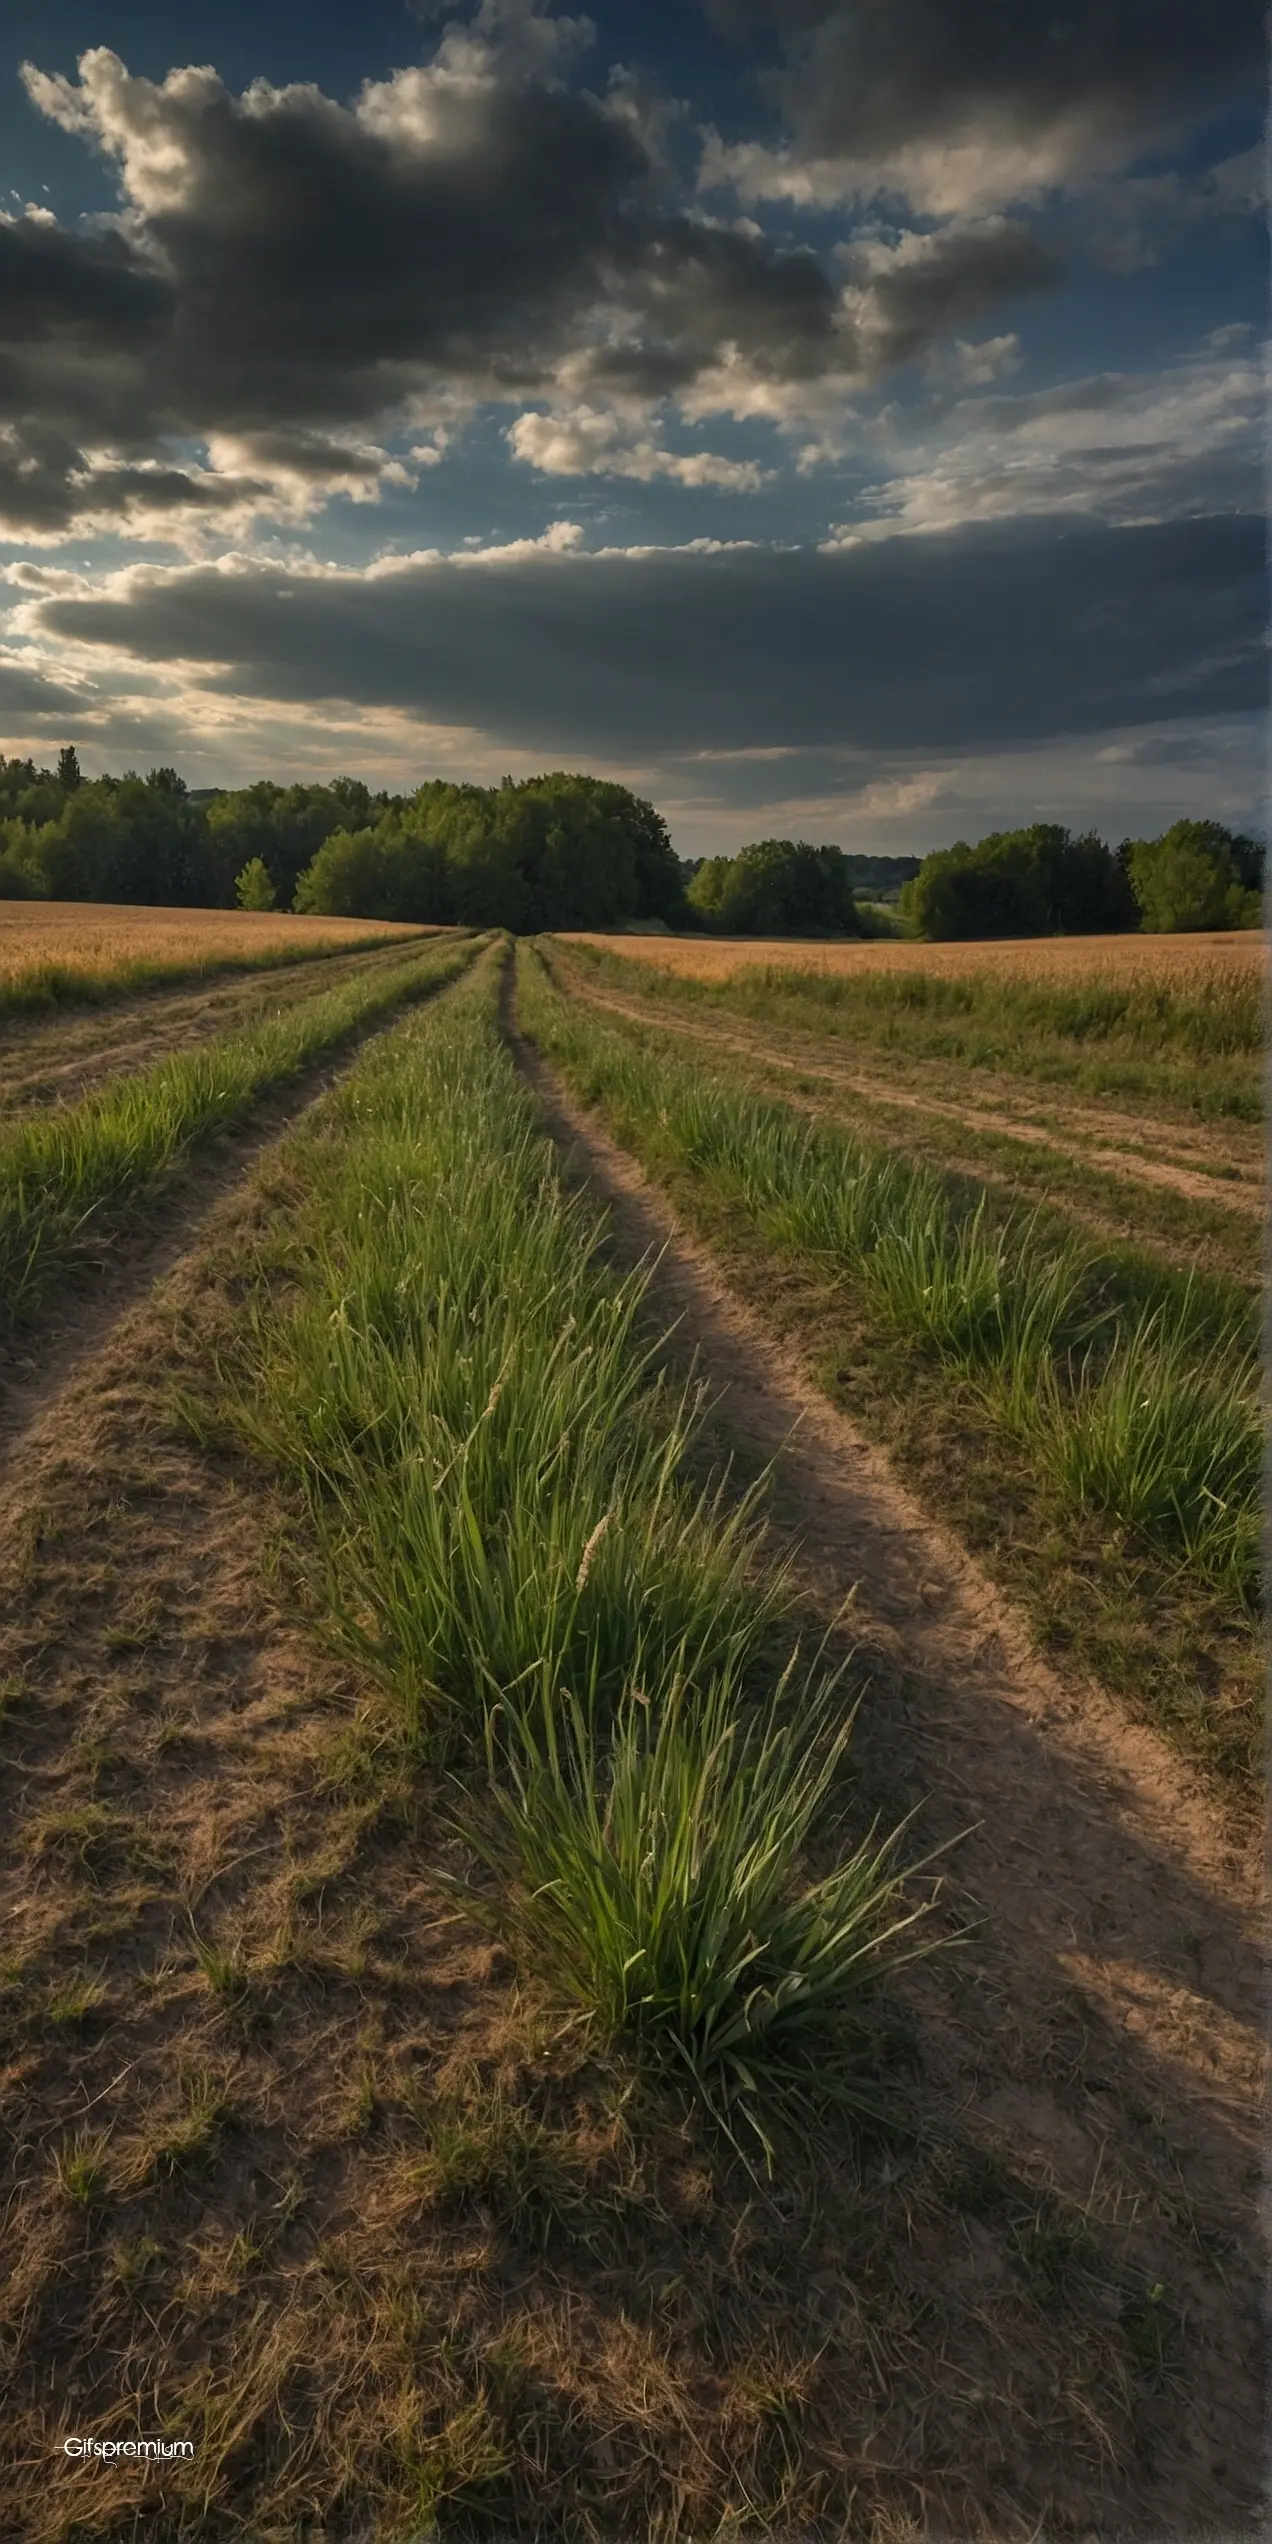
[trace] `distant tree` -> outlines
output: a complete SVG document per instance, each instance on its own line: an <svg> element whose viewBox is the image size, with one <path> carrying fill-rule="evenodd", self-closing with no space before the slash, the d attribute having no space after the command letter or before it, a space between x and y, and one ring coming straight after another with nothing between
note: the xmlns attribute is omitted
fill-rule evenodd
<svg viewBox="0 0 1272 2544"><path fill-rule="evenodd" d="M75 746L66 746L59 753L57 772L57 782L67 794L74 792L81 784L82 775Z"/></svg>
<svg viewBox="0 0 1272 2544"><path fill-rule="evenodd" d="M275 908L277 897L276 888L268 869L260 857L254 857L241 871L235 879L235 894L238 907L246 911L266 912Z"/></svg>
<svg viewBox="0 0 1272 2544"><path fill-rule="evenodd" d="M356 916L383 920L396 917L394 863L391 849L382 842L372 826L356 831L336 831L325 842L298 881L293 905L297 911L332 916Z"/></svg>
<svg viewBox="0 0 1272 2544"><path fill-rule="evenodd" d="M854 893L875 900L895 900L904 884L918 874L921 862L917 856L844 852L845 873Z"/></svg>
<svg viewBox="0 0 1272 2544"><path fill-rule="evenodd" d="M842 853L836 846L814 847L808 842L770 839L750 844L733 857L703 861L688 888L688 901L712 927L721 932L762 936L803 935L841 936L862 933Z"/></svg>
<svg viewBox="0 0 1272 2544"><path fill-rule="evenodd" d="M351 828L358 824L366 825L374 803L370 791L362 781L348 776L339 776L329 782L324 791L342 808L346 826ZM384 803L389 799L382 797L378 801Z"/></svg>
<svg viewBox="0 0 1272 2544"><path fill-rule="evenodd" d="M254 857L260 857L274 879L280 903L290 904L299 878L327 838L339 830L361 828L375 819L367 790L354 780L339 780L333 786L300 784L284 787L264 779L248 787L220 794L207 808L209 850L215 881L215 898L225 903L231 900L235 875Z"/></svg>
<svg viewBox="0 0 1272 2544"><path fill-rule="evenodd" d="M1213 821L1180 819L1157 839L1124 842L1121 854L1144 929L1149 932L1179 932L1252 926L1260 923L1264 852L1260 844Z"/></svg>
<svg viewBox="0 0 1272 2544"><path fill-rule="evenodd" d="M1122 866L1095 832L1075 836L1058 824L1039 824L987 835L973 847L964 840L929 856L900 893L900 914L922 936L934 939L973 939L1112 932L1135 926L1136 910Z"/></svg>

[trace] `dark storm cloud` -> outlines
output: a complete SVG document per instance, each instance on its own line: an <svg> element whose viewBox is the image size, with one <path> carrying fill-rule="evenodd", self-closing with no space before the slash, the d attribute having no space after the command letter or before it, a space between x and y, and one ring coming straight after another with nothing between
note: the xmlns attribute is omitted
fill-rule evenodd
<svg viewBox="0 0 1272 2544"><path fill-rule="evenodd" d="M1061 279L1064 264L1057 253L1020 223L998 220L926 234L912 233L897 251L865 247L849 252L847 268L862 290L874 372L883 373L914 358L943 333L978 319L998 302L1019 293L1050 287Z"/></svg>
<svg viewBox="0 0 1272 2544"><path fill-rule="evenodd" d="M69 233L48 216L30 213L0 221L0 298L6 344L125 354L155 343L170 321L174 299L169 285L113 230L97 235Z"/></svg>
<svg viewBox="0 0 1272 2544"><path fill-rule="evenodd" d="M448 76L403 72L346 110L309 87L231 95L211 72L178 73L161 86L131 78L113 54L86 55L79 84L30 78L37 105L117 159L130 210L120 229L91 237L31 217L0 226L0 372L15 472L8 517L29 528L53 527L92 505L72 480L78 448L96 438L135 458L167 437L217 434L313 478L343 473L339 435L392 422L407 400L439 390L519 398L542 391L571 352L595 377L653 393L695 377L729 341L783 377L815 374L844 353L833 333L836 291L815 259L665 207L645 142L624 107L542 78L504 75L497 58L475 49Z"/></svg>
<svg viewBox="0 0 1272 2544"><path fill-rule="evenodd" d="M231 93L209 68L139 80L104 47L83 56L78 81L26 72L34 104L114 162L126 208L114 222L72 233L41 216L0 219L0 499L13 526L38 533L120 511L122 487L99 481L99 456L188 467L188 445L214 439L227 510L249 501L251 476L281 471L302 511L306 490L376 479L387 459L358 440L468 401L676 395L724 368L730 384L787 384L874 377L1001 296L1054 281L1056 261L1010 227L919 242L920 259L859 261L847 290L810 251L773 245L751 222L729 225L683 208L650 129L621 80L602 98L556 76L563 23L489 1L482 18L517 43L451 29L431 66L397 72L344 107L309 85ZM219 499L206 483L189 496L192 509Z"/></svg>
<svg viewBox="0 0 1272 2544"><path fill-rule="evenodd" d="M136 580L121 597L48 601L36 612L44 632L158 662L184 657L207 665L211 686L282 701L339 700L407 709L430 721L467 725L553 756L756 748L966 749L1262 705L1263 542L1257 521L1220 518L1110 531L1037 524L877 543L835 554L749 549L577 554L522 551L501 561L422 560L388 572L294 576L268 565L226 574L203 568Z"/></svg>
<svg viewBox="0 0 1272 2544"><path fill-rule="evenodd" d="M41 672L18 661L0 659L0 715L28 725L83 712L84 695L47 678Z"/></svg>
<svg viewBox="0 0 1272 2544"><path fill-rule="evenodd" d="M873 161L910 144L936 141L977 122L1028 141L1066 120L1100 134L1122 133L1129 142L1208 111L1246 77L1256 76L1264 51L1264 12L1246 0L1220 0L1201 8L1192 0L985 0L702 0L714 23L738 37L776 39L783 65L768 80L804 150Z"/></svg>
<svg viewBox="0 0 1272 2544"><path fill-rule="evenodd" d="M85 446L109 445L124 459L142 458L154 449L156 431L167 419L157 408L152 376L172 323L174 301L170 284L119 234L70 233L47 217L30 214L0 217L0 519L17 530L57 531L84 505L84 482L92 472L83 455Z"/></svg>

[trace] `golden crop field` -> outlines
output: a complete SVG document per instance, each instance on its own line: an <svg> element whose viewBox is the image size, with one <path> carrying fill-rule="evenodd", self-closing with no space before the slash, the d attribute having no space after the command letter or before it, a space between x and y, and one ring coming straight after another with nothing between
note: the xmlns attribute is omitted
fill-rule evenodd
<svg viewBox="0 0 1272 2544"><path fill-rule="evenodd" d="M294 914L41 901L0 903L0 982L10 983L49 964L72 966L78 971L101 975L133 963L178 967L280 953L294 947L298 956L379 940L435 932L378 922L307 917Z"/></svg>
<svg viewBox="0 0 1272 2544"><path fill-rule="evenodd" d="M1264 963L1265 945L1261 930L1168 935L1119 934L1053 938L930 943L907 939L819 941L783 939L716 939L681 936L563 932L563 941L580 943L685 976L720 982L746 967L780 967L801 972L912 971L919 968L945 974L989 970L1064 984L1078 980L1157 977L1178 988L1201 970L1251 970Z"/></svg>

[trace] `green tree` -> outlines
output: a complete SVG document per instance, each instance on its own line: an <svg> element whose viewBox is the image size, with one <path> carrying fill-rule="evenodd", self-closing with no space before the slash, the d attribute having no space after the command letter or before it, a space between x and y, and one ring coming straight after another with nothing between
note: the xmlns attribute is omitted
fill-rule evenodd
<svg viewBox="0 0 1272 2544"><path fill-rule="evenodd" d="M1125 842L1121 853L1144 929L1149 932L1187 932L1258 925L1261 912L1262 853L1259 844L1210 821L1181 819L1156 839Z"/></svg>
<svg viewBox="0 0 1272 2544"><path fill-rule="evenodd" d="M1136 911L1122 866L1093 831L1076 838L1061 825L1041 823L987 835L973 847L965 840L930 855L900 893L900 915L922 935L932 939L984 939L1055 934L1111 932L1135 925Z"/></svg>
<svg viewBox="0 0 1272 2544"><path fill-rule="evenodd" d="M73 745L64 747L59 754L57 772L57 781L67 794L73 793L81 784L82 775L76 750Z"/></svg>
<svg viewBox="0 0 1272 2544"><path fill-rule="evenodd" d="M266 912L275 908L277 896L275 885L268 869L260 857L253 857L235 879L235 894L238 907L246 911Z"/></svg>
<svg viewBox="0 0 1272 2544"><path fill-rule="evenodd" d="M217 900L229 902L237 873L255 857L260 857L274 879L280 903L290 903L300 876L327 838L339 830L358 829L373 819L369 794L357 781L346 780L327 786L296 784L285 787L267 779L242 789L226 791L207 808L209 850Z"/></svg>
<svg viewBox="0 0 1272 2544"><path fill-rule="evenodd" d="M299 878L294 899L295 910L330 916L352 916L384 920L397 916L393 851L382 842L375 828L368 826L356 832L337 831L325 840L311 864Z"/></svg>
<svg viewBox="0 0 1272 2544"><path fill-rule="evenodd" d="M767 840L745 846L734 859L707 860L699 869L688 888L688 902L719 932L766 936L800 935L839 936L863 933L841 851L835 846L815 847L803 841Z"/></svg>

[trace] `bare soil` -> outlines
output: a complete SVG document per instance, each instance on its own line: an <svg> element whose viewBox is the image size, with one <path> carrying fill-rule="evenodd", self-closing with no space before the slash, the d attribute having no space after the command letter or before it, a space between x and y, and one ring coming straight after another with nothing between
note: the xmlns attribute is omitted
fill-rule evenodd
<svg viewBox="0 0 1272 2544"><path fill-rule="evenodd" d="M770 1033L716 1023L604 992L574 967L568 966L571 993L635 1022L652 1022L764 1063L769 1068L797 1072L884 1106L936 1116L1048 1150L1078 1163L1257 1217L1264 1204L1263 1157L1257 1134L1231 1123L1209 1134L1088 1104L1061 1103L1049 1096L1044 1109L1033 1094L1002 1080L958 1102L935 1092L935 1081L948 1088L952 1072L948 1064L905 1062L908 1077L930 1083L898 1086L896 1066L883 1071L841 1067L826 1059L825 1046L784 1034L779 1049Z"/></svg>

